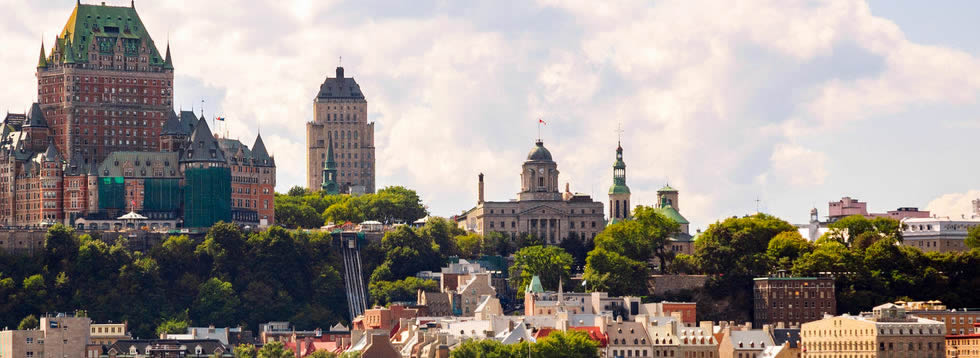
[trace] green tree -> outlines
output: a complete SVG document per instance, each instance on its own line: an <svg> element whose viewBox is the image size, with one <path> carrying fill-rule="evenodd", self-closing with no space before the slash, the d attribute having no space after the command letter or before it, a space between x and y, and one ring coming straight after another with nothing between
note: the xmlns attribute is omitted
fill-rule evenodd
<svg viewBox="0 0 980 358"><path fill-rule="evenodd" d="M439 284L433 280L425 280L414 277L408 277L404 279L396 281L383 281L371 282L369 285L369 294L374 300L374 305L386 305L393 302L397 302L416 301L418 290L429 292L439 292Z"/></svg>
<svg viewBox="0 0 980 358"><path fill-rule="evenodd" d="M588 334L582 331L552 331L549 335L538 340L533 345L536 356L544 358L593 358L599 355L597 342L591 339Z"/></svg>
<svg viewBox="0 0 980 358"><path fill-rule="evenodd" d="M38 319L35 315L31 314L22 319L19 324L17 329L22 330L39 329L39 323Z"/></svg>
<svg viewBox="0 0 980 358"><path fill-rule="evenodd" d="M560 280L568 282L573 261L572 256L557 246L531 246L519 250L514 256L514 263L510 270L510 275L511 284L516 286L518 293L518 297L523 297L524 289L529 283L536 274L547 289L556 289Z"/></svg>
<svg viewBox="0 0 980 358"><path fill-rule="evenodd" d="M331 205L323 212L322 217L325 218L326 222L331 222L335 224L341 224L348 222L359 223L365 221L366 217L365 214L352 197L345 197L344 199Z"/></svg>
<svg viewBox="0 0 980 358"><path fill-rule="evenodd" d="M483 340L477 340L471 339L460 343L458 347L450 352L450 358L508 358L527 357L527 355L519 355L514 352L514 347L506 345L498 341L489 339Z"/></svg>
<svg viewBox="0 0 980 358"><path fill-rule="evenodd" d="M251 344L241 344L237 346L236 345L233 351L236 358L257 358L257 350L255 346ZM320 356L314 358L325 358Z"/></svg>
<svg viewBox="0 0 980 358"><path fill-rule="evenodd" d="M385 254L385 259L379 267L372 273L371 282L382 281L393 281L412 276L421 271L438 269L442 265L442 260L432 239L420 235L414 230L407 226L401 226L396 229L385 234L382 240L382 249Z"/></svg>
<svg viewBox="0 0 980 358"><path fill-rule="evenodd" d="M634 211L633 219L618 222L608 226L595 238L595 248L601 248L627 257L632 260L644 263L653 258L657 258L659 271L664 272L673 256L673 252L669 247L669 238L678 232L679 224L659 213L654 208L645 206L637 206Z"/></svg>
<svg viewBox="0 0 980 358"><path fill-rule="evenodd" d="M648 267L646 263L638 261L611 251L598 247L589 253L583 277L587 286L590 291L608 292L612 296L634 295L638 296L647 295L646 283L648 276Z"/></svg>
<svg viewBox="0 0 980 358"><path fill-rule="evenodd" d="M764 214L755 215L741 218L731 218L711 225L699 237L695 244L695 254L702 269L709 274L723 275L740 279L766 275L769 271L767 252L770 240L779 234L783 232L796 230L794 226L778 218Z"/></svg>
<svg viewBox="0 0 980 358"><path fill-rule="evenodd" d="M336 358L338 354L324 350L317 350L312 353L311 353L309 357L312 358Z"/></svg>
<svg viewBox="0 0 980 358"><path fill-rule="evenodd" d="M965 240L965 243L969 248L974 249L980 248L980 225L976 225L978 226L973 226L969 228L967 236Z"/></svg>
<svg viewBox="0 0 980 358"><path fill-rule="evenodd" d="M417 235L422 238L435 244L439 256L443 259L459 254L456 242L455 237L462 235L466 235L466 232L448 220L440 217L430 217L422 227L417 230Z"/></svg>
<svg viewBox="0 0 980 358"><path fill-rule="evenodd" d="M897 220L885 217L878 217L871 219L866 218L861 215L852 215L840 219L828 225L830 230L825 234L827 237L848 245L853 246L854 241L863 235L870 233L882 238L888 238L900 242L902 241L901 227L901 223ZM867 244L868 238L866 237L863 241Z"/></svg>
<svg viewBox="0 0 980 358"><path fill-rule="evenodd" d="M164 334L182 334L186 333L189 325L186 318L181 319L177 318L169 318L161 323L157 326L156 331L157 336L160 336Z"/></svg>
<svg viewBox="0 0 980 358"><path fill-rule="evenodd" d="M293 186L288 190L288 194L287 195L294 197L301 197L308 194L308 192L304 187L298 186Z"/></svg>
<svg viewBox="0 0 980 358"><path fill-rule="evenodd" d="M694 256L685 254L678 254L672 261L669 270L671 273L678 274L697 274L701 272L699 267L698 267L696 258Z"/></svg>
<svg viewBox="0 0 980 358"><path fill-rule="evenodd" d="M75 237L75 233L73 228L60 224L55 224L49 228L45 236L44 257L44 261L47 268L50 272L66 271L78 255L79 244Z"/></svg>
<svg viewBox="0 0 980 358"><path fill-rule="evenodd" d="M514 247L511 238L499 232L489 232L483 237L482 253L485 255L497 255L506 257L513 253Z"/></svg>
<svg viewBox="0 0 980 358"><path fill-rule="evenodd" d="M766 252L769 259L776 269L787 270L791 269L794 261L812 250L810 243L797 231L786 231L776 235L769 243Z"/></svg>
<svg viewBox="0 0 980 358"><path fill-rule="evenodd" d="M271 342L263 345L262 348L257 351L257 358L294 358L294 353L284 347L283 343L279 342Z"/></svg>
<svg viewBox="0 0 980 358"><path fill-rule="evenodd" d="M465 235L459 235L455 237L456 246L460 257L468 259L478 258L482 250L483 238L480 234L470 233Z"/></svg>
<svg viewBox="0 0 980 358"><path fill-rule="evenodd" d="M217 278L211 278L203 283L200 287L198 295L191 310L194 317L197 317L198 322L219 325L226 325L236 323L236 314L239 304L239 299L236 295L231 283L223 281Z"/></svg>

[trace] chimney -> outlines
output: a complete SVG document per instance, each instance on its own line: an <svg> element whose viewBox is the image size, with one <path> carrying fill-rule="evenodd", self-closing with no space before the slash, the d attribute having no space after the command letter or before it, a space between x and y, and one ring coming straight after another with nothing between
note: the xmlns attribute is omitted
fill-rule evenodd
<svg viewBox="0 0 980 358"><path fill-rule="evenodd" d="M337 79L341 79L344 78L344 71L343 67L338 66L336 69L336 77Z"/></svg>
<svg viewBox="0 0 980 358"><path fill-rule="evenodd" d="M478 204L480 204L484 203L484 174L480 173L478 177Z"/></svg>

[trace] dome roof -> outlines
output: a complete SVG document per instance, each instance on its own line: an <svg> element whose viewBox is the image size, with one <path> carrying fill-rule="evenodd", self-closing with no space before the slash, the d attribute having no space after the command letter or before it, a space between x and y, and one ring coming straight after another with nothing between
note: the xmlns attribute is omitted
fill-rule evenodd
<svg viewBox="0 0 980 358"><path fill-rule="evenodd" d="M543 146L543 142L539 140L535 143L535 147L530 151L527 157L527 161L551 161L553 160L550 152Z"/></svg>

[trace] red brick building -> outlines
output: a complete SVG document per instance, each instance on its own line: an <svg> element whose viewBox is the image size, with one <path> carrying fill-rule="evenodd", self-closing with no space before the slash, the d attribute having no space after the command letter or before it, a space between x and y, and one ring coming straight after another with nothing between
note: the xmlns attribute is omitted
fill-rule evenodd
<svg viewBox="0 0 980 358"><path fill-rule="evenodd" d="M827 277L791 277L783 276L754 278L754 316L756 325L774 325L781 322L784 327L799 327L801 324L822 319L825 314L836 315L835 287L833 278Z"/></svg>
<svg viewBox="0 0 980 358"><path fill-rule="evenodd" d="M161 55L132 4L128 7L82 4L78 2L47 53L42 43L37 67L38 103L34 103L27 114L7 114L0 132L0 226L42 226L57 223L64 223L88 229L109 229L108 222L129 211L138 212L149 219L199 227L221 220L238 222L244 225L270 225L274 223L275 162L259 135L251 148L236 140L215 138L203 117L184 111L178 116L172 109L174 67L168 45L165 56Z"/></svg>

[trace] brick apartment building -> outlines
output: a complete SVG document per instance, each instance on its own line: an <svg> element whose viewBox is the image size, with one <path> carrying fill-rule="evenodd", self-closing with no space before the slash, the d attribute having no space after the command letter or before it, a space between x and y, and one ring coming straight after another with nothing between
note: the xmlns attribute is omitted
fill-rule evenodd
<svg viewBox="0 0 980 358"><path fill-rule="evenodd" d="M754 278L754 320L757 325L776 325L780 323L786 327L798 327L804 323L821 319L827 314L836 315L836 305L834 280L829 277L791 277L784 275L778 275L773 277Z"/></svg>

